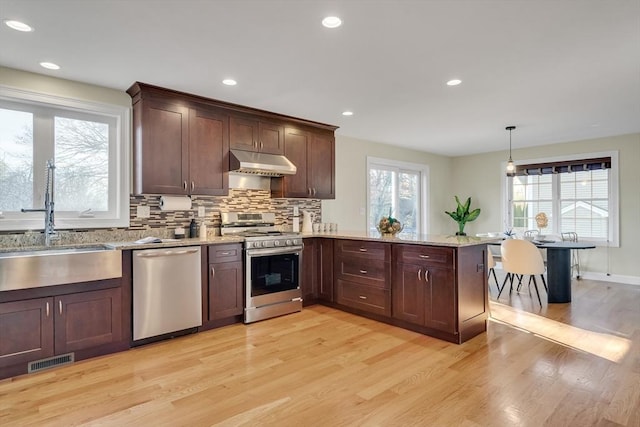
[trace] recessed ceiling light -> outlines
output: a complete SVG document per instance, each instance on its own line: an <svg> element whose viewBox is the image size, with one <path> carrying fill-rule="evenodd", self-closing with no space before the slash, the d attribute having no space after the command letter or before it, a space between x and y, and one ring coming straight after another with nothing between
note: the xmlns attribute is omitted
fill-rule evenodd
<svg viewBox="0 0 640 427"><path fill-rule="evenodd" d="M221 82L224 84L229 86L233 86L237 84L237 81L232 79L225 79Z"/></svg>
<svg viewBox="0 0 640 427"><path fill-rule="evenodd" d="M56 70L60 69L60 65L59 67L57 64L49 62L41 62L40 65L45 68L52 70Z"/></svg>
<svg viewBox="0 0 640 427"><path fill-rule="evenodd" d="M322 25L328 28L335 28L339 27L342 23L341 19L339 17L333 16L327 16L329 17L325 17L322 21Z"/></svg>
<svg viewBox="0 0 640 427"><path fill-rule="evenodd" d="M458 79L454 79L447 81L446 85L453 86L459 85L462 81Z"/></svg>
<svg viewBox="0 0 640 427"><path fill-rule="evenodd" d="M344 116L352 116L354 113L351 111L345 111L341 114Z"/></svg>
<svg viewBox="0 0 640 427"><path fill-rule="evenodd" d="M29 32L34 31L32 27L22 22L14 20L4 20L5 24L9 27L15 30L23 32Z"/></svg>

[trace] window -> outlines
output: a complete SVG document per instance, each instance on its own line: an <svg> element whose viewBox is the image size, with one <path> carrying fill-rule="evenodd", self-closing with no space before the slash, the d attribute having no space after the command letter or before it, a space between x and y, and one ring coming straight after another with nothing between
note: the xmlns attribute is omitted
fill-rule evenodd
<svg viewBox="0 0 640 427"><path fill-rule="evenodd" d="M42 229L44 225L44 213L23 213L21 209L43 209L47 176L46 165L48 160L53 160L55 165L54 184L55 229L77 228L127 227L129 223L129 196L128 167L129 113L127 107L109 106L4 88L0 87L0 230Z"/></svg>
<svg viewBox="0 0 640 427"><path fill-rule="evenodd" d="M535 164L518 165L518 175L506 178L507 210L507 222L520 236L527 230L538 229L545 235L559 235L564 232L576 232L581 240L596 242L607 242L614 246L618 246L618 224L617 203L618 185L617 152L581 155L579 160L568 157L564 158L537 160ZM540 230L535 218L538 213L545 213L548 219L548 226Z"/></svg>
<svg viewBox="0 0 640 427"><path fill-rule="evenodd" d="M404 225L404 232L419 234L425 234L427 229L426 218L426 195L428 171L426 166L383 159L367 158L367 168L368 178L367 182L368 228L371 232L376 232L376 227L382 216L386 216L390 213Z"/></svg>

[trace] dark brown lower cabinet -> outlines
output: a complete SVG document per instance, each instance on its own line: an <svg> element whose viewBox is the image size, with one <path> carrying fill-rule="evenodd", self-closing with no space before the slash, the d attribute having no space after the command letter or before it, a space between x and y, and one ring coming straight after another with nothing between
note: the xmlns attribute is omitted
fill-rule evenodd
<svg viewBox="0 0 640 427"><path fill-rule="evenodd" d="M318 299L327 302L334 302L334 282L333 277L334 273L333 254L333 239L317 239L317 260L318 260L316 276L317 277Z"/></svg>
<svg viewBox="0 0 640 427"><path fill-rule="evenodd" d="M54 355L54 339L53 298L38 298L27 300L4 303L0 304L0 367L4 367L49 357Z"/></svg>
<svg viewBox="0 0 640 427"><path fill-rule="evenodd" d="M209 269L209 320L215 320L227 318L242 314L244 306L243 301L243 265L240 260L235 262L230 262L210 264Z"/></svg>
<svg viewBox="0 0 640 427"><path fill-rule="evenodd" d="M334 302L333 239L317 238L307 238L303 240L304 246L302 257L301 286L303 305L307 306L316 303L317 301Z"/></svg>
<svg viewBox="0 0 640 427"><path fill-rule="evenodd" d="M209 271L203 271L203 284L202 291L203 307L203 325L201 329L204 330L229 324L240 322L244 309L244 277L242 245L237 243L210 245L203 251L202 268Z"/></svg>
<svg viewBox="0 0 640 427"><path fill-rule="evenodd" d="M456 312L455 281L453 269L448 269L399 263L394 265L393 284L393 318L451 333L456 333Z"/></svg>
<svg viewBox="0 0 640 427"><path fill-rule="evenodd" d="M128 337L123 326L123 299L121 286L99 290L20 300L0 303L0 378L26 373L28 363L52 356L75 352L77 360L128 348ZM31 292L44 292L38 289Z"/></svg>

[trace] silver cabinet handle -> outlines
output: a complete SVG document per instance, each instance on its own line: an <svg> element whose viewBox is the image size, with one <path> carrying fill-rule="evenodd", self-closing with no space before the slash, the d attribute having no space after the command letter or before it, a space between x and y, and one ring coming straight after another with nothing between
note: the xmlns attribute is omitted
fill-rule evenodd
<svg viewBox="0 0 640 427"><path fill-rule="evenodd" d="M365 300L368 298L365 296L360 295L359 298Z"/></svg>
<svg viewBox="0 0 640 427"><path fill-rule="evenodd" d="M421 278L422 270L421 268L420 268L417 273L418 281L422 281L422 276Z"/></svg>
<svg viewBox="0 0 640 427"><path fill-rule="evenodd" d="M264 142L260 141L260 149L263 149L263 143Z"/></svg>
<svg viewBox="0 0 640 427"><path fill-rule="evenodd" d="M193 191L195 187L195 185L194 181L191 181L191 191Z"/></svg>
<svg viewBox="0 0 640 427"><path fill-rule="evenodd" d="M316 188L313 188L313 195L316 195L317 191L316 192Z"/></svg>
<svg viewBox="0 0 640 427"><path fill-rule="evenodd" d="M183 188L186 192L187 188L187 181L183 181Z"/></svg>
<svg viewBox="0 0 640 427"><path fill-rule="evenodd" d="M49 317L50 311L50 306L48 301L46 304L46 317Z"/></svg>
<svg viewBox="0 0 640 427"><path fill-rule="evenodd" d="M308 194L311 195L312 195L312 189L310 188L308 188Z"/></svg>
<svg viewBox="0 0 640 427"><path fill-rule="evenodd" d="M62 316L63 310L62 300L59 300L59 312Z"/></svg>
<svg viewBox="0 0 640 427"><path fill-rule="evenodd" d="M221 252L220 255L229 255L232 253L230 252Z"/></svg>
<svg viewBox="0 0 640 427"><path fill-rule="evenodd" d="M428 276L429 274L429 270L426 270L425 268L424 277L425 282L429 282Z"/></svg>
<svg viewBox="0 0 640 427"><path fill-rule="evenodd" d="M211 273L211 279L214 279L215 275L215 267L213 266L212 265L210 269Z"/></svg>
<svg viewBox="0 0 640 427"><path fill-rule="evenodd" d="M420 254L419 257L423 259L429 259L430 257L431 256L427 255Z"/></svg>
<svg viewBox="0 0 640 427"><path fill-rule="evenodd" d="M360 248L359 251L362 252L367 252L367 249L365 248Z"/></svg>
<svg viewBox="0 0 640 427"><path fill-rule="evenodd" d="M367 274L367 270L365 270L361 269L360 272L362 274Z"/></svg>

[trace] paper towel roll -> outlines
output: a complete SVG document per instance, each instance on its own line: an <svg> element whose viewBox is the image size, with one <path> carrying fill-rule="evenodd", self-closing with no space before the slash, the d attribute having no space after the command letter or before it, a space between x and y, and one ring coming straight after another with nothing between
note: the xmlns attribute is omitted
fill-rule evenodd
<svg viewBox="0 0 640 427"><path fill-rule="evenodd" d="M160 209L164 211L175 210L190 210L192 207L192 200L187 196L160 196Z"/></svg>

